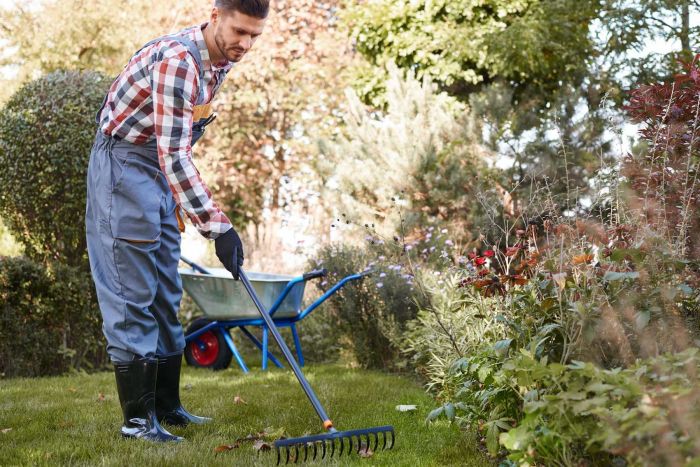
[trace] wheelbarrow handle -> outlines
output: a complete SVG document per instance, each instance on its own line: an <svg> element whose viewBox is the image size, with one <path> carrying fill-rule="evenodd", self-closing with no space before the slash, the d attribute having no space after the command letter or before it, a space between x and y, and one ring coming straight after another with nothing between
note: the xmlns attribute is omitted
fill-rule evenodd
<svg viewBox="0 0 700 467"><path fill-rule="evenodd" d="M179 259L188 265L194 270L197 272L204 274L211 275L212 273L206 269L192 261L182 256Z"/></svg>
<svg viewBox="0 0 700 467"><path fill-rule="evenodd" d="M304 281L310 280L311 279L323 277L327 276L328 272L327 268L322 268L322 269L310 271L311 272L304 273L302 277Z"/></svg>

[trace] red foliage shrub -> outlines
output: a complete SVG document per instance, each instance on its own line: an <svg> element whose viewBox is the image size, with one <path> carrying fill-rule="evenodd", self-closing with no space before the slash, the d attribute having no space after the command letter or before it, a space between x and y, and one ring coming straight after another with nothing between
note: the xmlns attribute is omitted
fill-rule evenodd
<svg viewBox="0 0 700 467"><path fill-rule="evenodd" d="M635 207L639 208L649 225L664 232L674 244L677 255L695 259L700 258L700 204L698 200L700 185L698 178L700 135L700 71L698 54L692 62L683 64L687 72L676 76L673 82L641 86L630 93L630 103L625 108L633 122L643 124L640 135L649 148L637 155L629 154L623 162L622 174L627 177L636 197Z"/></svg>

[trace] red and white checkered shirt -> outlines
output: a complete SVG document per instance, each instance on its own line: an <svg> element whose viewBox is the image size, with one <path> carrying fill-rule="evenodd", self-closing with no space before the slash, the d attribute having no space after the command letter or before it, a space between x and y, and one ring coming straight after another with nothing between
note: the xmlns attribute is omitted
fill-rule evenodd
<svg viewBox="0 0 700 467"><path fill-rule="evenodd" d="M233 63L212 64L202 30L206 24L185 29L177 33L195 43L199 49L204 70L203 82L199 84L199 71L194 58L181 43L166 38L146 47L134 56L110 87L105 105L100 114L100 128L105 135L117 137L139 145L156 139L159 163L176 201L204 237L214 239L231 228L231 222L212 199L211 193L192 161L191 137L194 105L209 104Z"/></svg>

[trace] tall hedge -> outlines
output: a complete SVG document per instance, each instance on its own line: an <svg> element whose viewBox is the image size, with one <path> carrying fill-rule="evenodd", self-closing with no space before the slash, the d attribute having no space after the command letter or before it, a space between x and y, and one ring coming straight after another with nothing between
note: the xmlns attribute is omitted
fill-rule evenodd
<svg viewBox="0 0 700 467"><path fill-rule="evenodd" d="M93 72L57 71L25 84L10 99L0 112L0 215L17 240L23 244L27 256L38 261L55 260L87 270L84 222L86 187L85 180L89 156L96 128L94 118L110 82L107 77Z"/></svg>

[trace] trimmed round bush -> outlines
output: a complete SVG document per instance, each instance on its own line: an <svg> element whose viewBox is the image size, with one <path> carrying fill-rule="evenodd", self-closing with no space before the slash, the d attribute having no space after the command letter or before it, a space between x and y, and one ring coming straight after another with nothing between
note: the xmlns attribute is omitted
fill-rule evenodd
<svg viewBox="0 0 700 467"><path fill-rule="evenodd" d="M84 229L87 164L96 129L94 118L110 83L107 77L94 72L58 71L46 75L21 87L0 111L0 215L16 239L23 244L26 256L38 261L56 260L88 270Z"/></svg>

